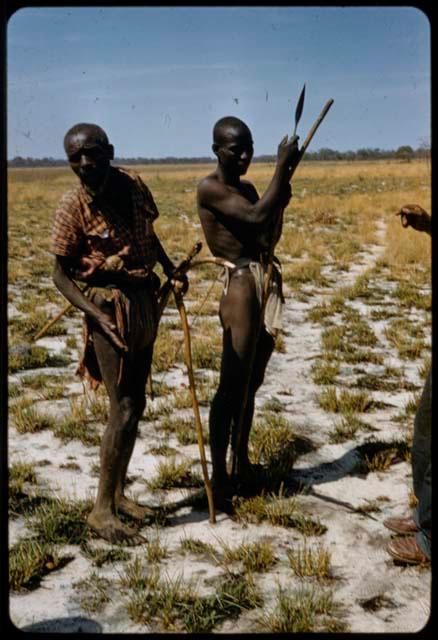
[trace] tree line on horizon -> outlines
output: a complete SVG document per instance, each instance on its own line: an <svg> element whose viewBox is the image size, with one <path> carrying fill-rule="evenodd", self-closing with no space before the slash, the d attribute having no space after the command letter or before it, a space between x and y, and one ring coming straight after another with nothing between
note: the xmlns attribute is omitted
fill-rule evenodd
<svg viewBox="0 0 438 640"><path fill-rule="evenodd" d="M414 159L430 159L430 149L428 145L424 144L416 149L408 145L403 145L394 150L385 150L378 148L362 148L355 151L340 151L327 148L322 148L314 152L306 152L302 161L331 161L342 160L346 161L395 159L408 162ZM115 165L143 165L166 164L198 164L215 163L215 159L211 157L177 157L170 156L162 158L135 157L116 157L114 161ZM68 166L67 159L56 159L52 157L39 158L16 156L7 162L9 167L49 167ZM253 158L253 162L269 162L273 163L277 160L275 155L260 155Z"/></svg>

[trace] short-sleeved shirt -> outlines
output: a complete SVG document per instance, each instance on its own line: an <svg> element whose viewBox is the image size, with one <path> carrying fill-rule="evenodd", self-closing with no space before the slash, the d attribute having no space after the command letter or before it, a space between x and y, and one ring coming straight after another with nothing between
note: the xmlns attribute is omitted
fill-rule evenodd
<svg viewBox="0 0 438 640"><path fill-rule="evenodd" d="M126 186L126 191L131 197L131 213L125 217L119 214L107 200L89 192L82 183L64 194L55 213L51 239L51 249L54 254L79 259L85 256L105 258L115 254L128 245L129 253L124 259L125 266L129 268L148 267L152 270L157 260L156 239L152 222L159 216L158 211L150 191L136 173L111 166L109 179L114 179L114 172L117 172L121 183Z"/></svg>

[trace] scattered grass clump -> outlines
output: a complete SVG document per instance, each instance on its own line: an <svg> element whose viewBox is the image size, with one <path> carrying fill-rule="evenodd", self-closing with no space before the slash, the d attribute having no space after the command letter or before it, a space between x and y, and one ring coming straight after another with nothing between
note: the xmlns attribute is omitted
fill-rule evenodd
<svg viewBox="0 0 438 640"><path fill-rule="evenodd" d="M295 528L305 535L322 535L327 529L318 519L314 520L300 512L295 498L284 498L281 488L279 493L267 495L263 493L248 499L240 497L235 500L235 516L237 520L241 522L258 523L266 520L275 526L280 526L288 528Z"/></svg>
<svg viewBox="0 0 438 640"><path fill-rule="evenodd" d="M23 386L20 382L16 383L13 383L9 382L8 385L8 398L15 399L13 398L18 398L23 392Z"/></svg>
<svg viewBox="0 0 438 640"><path fill-rule="evenodd" d="M423 379L427 379L426 378L431 368L432 362L431 357L429 356L425 358L418 371L419 376Z"/></svg>
<svg viewBox="0 0 438 640"><path fill-rule="evenodd" d="M173 400L173 409L186 409L192 407L192 399L190 391L191 390L186 389L182 390L178 390L175 394Z"/></svg>
<svg viewBox="0 0 438 640"><path fill-rule="evenodd" d="M12 318L10 322L10 327L14 334L25 340L31 339L39 332L50 319L44 311L38 311L32 310L23 317ZM65 335L67 330L66 326L62 322L58 322L47 329L46 336L54 336Z"/></svg>
<svg viewBox="0 0 438 640"><path fill-rule="evenodd" d="M411 447L408 442L401 440L395 440L373 449L372 445L375 443L369 443L371 452L367 453L365 447L362 461L360 466L364 473L375 472L384 472L393 464L402 461L410 462L411 458Z"/></svg>
<svg viewBox="0 0 438 640"><path fill-rule="evenodd" d="M9 469L8 505L8 512L10 517L14 517L27 512L42 498L35 496L29 496L25 490L26 484L37 485L37 477L33 464L18 462L12 464Z"/></svg>
<svg viewBox="0 0 438 640"><path fill-rule="evenodd" d="M375 391L396 392L400 389L400 381L398 380L396 381L388 379L387 375L383 374L380 376L373 374L366 373L362 375L357 378L353 386L361 388Z"/></svg>
<svg viewBox="0 0 438 640"><path fill-rule="evenodd" d="M236 547L232 547L223 541L221 541L220 545L222 553L222 563L226 565L232 564L236 562L241 562L245 571L250 573L266 572L276 564L277 558L272 547L271 543L262 541L253 542L253 543L244 542Z"/></svg>
<svg viewBox="0 0 438 640"><path fill-rule="evenodd" d="M73 584L73 588L78 592L80 605L82 609L88 613L97 613L102 611L105 605L111 601L108 591L111 584L109 580L93 571L85 578Z"/></svg>
<svg viewBox="0 0 438 640"><path fill-rule="evenodd" d="M164 443L163 444L150 448L145 452L153 455L170 456L174 456L179 452L174 448Z"/></svg>
<svg viewBox="0 0 438 640"><path fill-rule="evenodd" d="M22 485L26 482L34 484L38 483L37 482L37 477L34 466L32 464L23 462L14 462L9 468L9 483L16 483Z"/></svg>
<svg viewBox="0 0 438 640"><path fill-rule="evenodd" d="M213 596L199 597L191 584L184 583L181 576L161 578L158 569L147 572L145 567L137 559L132 567L128 567L121 581L122 585L130 589L126 606L129 617L140 624L154 625L158 629L195 633L208 632L224 620L237 618L242 611L254 608L262 604L262 599L250 576L230 573L220 579L220 583Z"/></svg>
<svg viewBox="0 0 438 640"><path fill-rule="evenodd" d="M373 406L373 401L371 396L365 391L351 392L347 390L341 390L338 396L336 387L329 387L321 392L318 397L318 402L322 409L329 412L345 414L362 413L370 411Z"/></svg>
<svg viewBox="0 0 438 640"><path fill-rule="evenodd" d="M413 417L416 413L418 409L421 399L422 392L421 390L416 393L414 393L404 406L403 411L393 418L395 422L399 422L407 424L412 422Z"/></svg>
<svg viewBox="0 0 438 640"><path fill-rule="evenodd" d="M87 528L86 519L92 508L93 504L91 500L85 500L76 502L72 502L62 499L56 498L45 504L39 505L26 520L27 526L35 533L39 540L45 543L58 544L80 544L85 542L87 535Z"/></svg>
<svg viewBox="0 0 438 640"><path fill-rule="evenodd" d="M296 453L294 445L294 436L292 426L286 419L276 414L265 414L263 421L257 421L254 426L250 434L250 442L249 453L251 462L255 464L264 464L271 467L276 466L281 473L291 469L296 458Z"/></svg>
<svg viewBox="0 0 438 640"><path fill-rule="evenodd" d="M284 409L283 403L277 398L276 397L272 397L267 400L264 403L261 408L261 411L264 412L281 413Z"/></svg>
<svg viewBox="0 0 438 640"><path fill-rule="evenodd" d="M154 352L152 364L153 371L160 372L168 371L173 366L175 362L181 362L182 358L181 343L174 336L172 331L167 327L165 323L160 323L157 338L154 344Z"/></svg>
<svg viewBox="0 0 438 640"><path fill-rule="evenodd" d="M53 381L53 376L46 373L37 373L39 374L26 375L22 377L22 382L25 386L35 390L39 391L43 389Z"/></svg>
<svg viewBox="0 0 438 640"><path fill-rule="evenodd" d="M130 553L125 548L116 546L109 548L92 548L86 543L81 544L81 550L84 556L90 561L92 565L100 568L107 563L124 562L130 559Z"/></svg>
<svg viewBox="0 0 438 640"><path fill-rule="evenodd" d="M25 398L18 401L10 407L10 414L13 419L13 423L19 434L20 433L36 433L46 429L53 429L55 425L55 421L52 417L38 411L33 402Z"/></svg>
<svg viewBox="0 0 438 640"><path fill-rule="evenodd" d="M166 416L171 414L173 410L173 405L167 400L156 400L153 407L150 403L146 406L145 417L147 421L153 421L158 419L163 416Z"/></svg>
<svg viewBox="0 0 438 640"><path fill-rule="evenodd" d="M42 399L47 400L57 400L65 397L66 392L66 388L64 384L58 384L56 385L49 385L44 389L40 393Z"/></svg>
<svg viewBox="0 0 438 640"><path fill-rule="evenodd" d="M431 310L431 295L420 293L416 285L404 281L399 282L393 294L395 298L397 298L401 307L408 308L414 307L418 309L429 311Z"/></svg>
<svg viewBox="0 0 438 640"><path fill-rule="evenodd" d="M215 548L212 544L203 542L202 540L197 539L188 537L182 540L180 544L180 548L181 552L186 553L190 553L202 555L208 555L215 556L216 552Z"/></svg>
<svg viewBox="0 0 438 640"><path fill-rule="evenodd" d="M343 304L337 307L330 302L328 303L324 302L311 308L307 314L307 319L314 323L325 324L329 318L342 310Z"/></svg>
<svg viewBox="0 0 438 640"><path fill-rule="evenodd" d="M321 271L323 264L318 260L306 260L306 261L287 266L284 270L283 279L291 288L297 288L301 285L310 283L316 286L328 286L327 279L322 275Z"/></svg>
<svg viewBox="0 0 438 640"><path fill-rule="evenodd" d="M351 439L354 439L359 431L368 431L371 429L370 425L358 418L356 414L352 413L346 413L335 423L334 428L329 434L329 442L334 444L344 442Z"/></svg>
<svg viewBox="0 0 438 640"><path fill-rule="evenodd" d="M312 378L315 384L320 385L331 385L335 384L337 374L339 374L340 368L339 362L333 361L328 362L322 361L316 363L312 368Z"/></svg>
<svg viewBox="0 0 438 640"><path fill-rule="evenodd" d="M295 549L289 551L287 555L290 566L295 574L300 577L315 577L319 580L324 580L331 577L331 554L324 545L308 546L305 541L304 544L299 546Z"/></svg>
<svg viewBox="0 0 438 640"><path fill-rule="evenodd" d="M302 587L294 591L289 591L279 586L274 610L270 613L264 614L259 621L263 630L273 633L301 633L322 632L331 629L336 624L337 629L347 630L347 626L341 621L336 619L339 607L335 604L332 591L330 590L318 591L313 588Z"/></svg>
<svg viewBox="0 0 438 640"><path fill-rule="evenodd" d="M210 369L214 371L219 371L221 362L221 357L222 343L221 339L217 339L214 341L199 341L194 343L192 356L193 362L193 366L196 368Z"/></svg>
<svg viewBox="0 0 438 640"><path fill-rule="evenodd" d="M159 426L160 431L162 431L166 434L171 434L175 435L179 443L183 446L189 445L198 443L197 442L196 428L193 419L164 417ZM204 433L204 442L208 442L208 433Z"/></svg>
<svg viewBox="0 0 438 640"><path fill-rule="evenodd" d="M186 487L198 487L203 485L203 481L199 474L191 472L193 461L189 459L184 459L178 462L175 456L166 460L162 461L158 463L156 476L147 482L147 486L152 490L177 488Z"/></svg>
<svg viewBox="0 0 438 640"><path fill-rule="evenodd" d="M63 441L80 440L84 445L91 446L99 445L101 440L99 433L89 424L76 420L72 416L68 416L60 422L53 425L52 428L54 435Z"/></svg>
<svg viewBox="0 0 438 640"><path fill-rule="evenodd" d="M12 591L29 590L38 587L42 579L46 574L55 569L61 564L61 559L57 550L52 544L38 540L24 539L14 545L9 552L9 586Z"/></svg>
<svg viewBox="0 0 438 640"><path fill-rule="evenodd" d="M386 326L384 332L386 337L392 346L396 348L399 354L402 359L415 359L421 357L422 350L426 348L424 340L424 330L422 326L411 321L406 318L397 318Z"/></svg>
<svg viewBox="0 0 438 640"><path fill-rule="evenodd" d="M104 424L108 423L109 417L109 402L106 396L95 394L89 398L88 403L88 408L90 412L93 419Z"/></svg>
<svg viewBox="0 0 438 640"><path fill-rule="evenodd" d="M46 348L39 346L29 346L19 350L11 348L8 355L9 359L9 371L12 373L22 370L34 369L42 367L55 367L64 366L70 363L70 358L66 355L61 354L51 355Z"/></svg>
<svg viewBox="0 0 438 640"><path fill-rule="evenodd" d="M168 557L168 550L165 545L162 544L157 536L153 539L148 541L146 552L146 557L149 563L158 563L162 560Z"/></svg>

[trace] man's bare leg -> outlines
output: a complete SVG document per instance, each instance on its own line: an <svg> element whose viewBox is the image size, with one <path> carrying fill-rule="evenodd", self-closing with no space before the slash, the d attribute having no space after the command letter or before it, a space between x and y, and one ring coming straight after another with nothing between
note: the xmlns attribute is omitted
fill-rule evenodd
<svg viewBox="0 0 438 640"><path fill-rule="evenodd" d="M249 438L253 420L255 405L255 397L257 391L263 383L266 368L275 346L275 340L263 327L259 336L255 353L255 357L248 386L248 391L245 411L242 422L239 443L239 448L236 454L236 481L245 483L252 482L254 469L249 460L248 450ZM235 428L236 432L232 439L234 443L237 439L238 423Z"/></svg>
<svg viewBox="0 0 438 640"><path fill-rule="evenodd" d="M245 386L250 374L252 352L257 333L257 313L259 309L253 276L248 269L241 269L231 277L227 294L222 296L220 307L220 313L223 330L223 346L219 387L211 405L210 416L210 441L213 469L212 483L216 506L226 511L226 502L234 491L226 469L226 454L229 443L232 423L237 424L245 393Z"/></svg>
<svg viewBox="0 0 438 640"><path fill-rule="evenodd" d="M116 491L122 479L123 468L126 471L137 433L139 416L139 401L137 397L132 397L130 375L125 366L120 386L117 382L120 362L120 354L100 331L93 331L93 338L96 354L103 380L109 396L110 404L110 413L108 425L102 438L100 453L100 473L97 497L92 511L89 516L88 525L102 537L113 543L124 542L133 545L144 543L145 539L138 534L136 530L122 523L116 515Z"/></svg>
<svg viewBox="0 0 438 640"><path fill-rule="evenodd" d="M115 492L115 500L116 510L121 512L137 520L143 520L145 517L153 515L154 511L146 506L142 506L125 496L124 491L128 466L135 445L138 428L129 433L124 451L122 457L121 465ZM143 414L146 405L145 398L145 390L147 378L151 365L153 351L153 347L149 347L136 354L128 364L131 381L133 397L136 399L135 404L135 411L137 415L137 425Z"/></svg>

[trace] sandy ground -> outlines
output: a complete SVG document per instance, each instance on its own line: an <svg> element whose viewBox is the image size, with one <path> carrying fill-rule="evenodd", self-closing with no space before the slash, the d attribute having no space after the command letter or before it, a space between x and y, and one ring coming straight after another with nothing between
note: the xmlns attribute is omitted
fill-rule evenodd
<svg viewBox="0 0 438 640"><path fill-rule="evenodd" d="M337 602L342 603L351 633L416 632L426 624L430 612L431 576L430 569L396 566L384 549L391 536L382 524L385 517L408 514L408 499L412 481L410 463L394 463L386 472L351 473L357 460L356 447L370 438L370 433L360 433L356 440L329 445L328 433L333 427L333 417L320 408L314 396L321 390L312 382L311 367L320 350L321 325L309 322L305 317L309 309L330 295L332 289L324 289L304 302L291 295L287 297L285 316L285 353L275 353L270 362L264 384L257 395L257 407L275 396L283 405L283 415L292 422L296 433L311 439L317 448L297 459L294 475L308 486L309 492L300 496L300 504L309 515L319 518L327 527L325 535L309 540L326 545L330 552L334 579L331 585ZM264 595L266 612L272 608L279 583L292 588L301 583L286 563L287 552L304 538L298 531L264 524L244 525L219 512L216 525L209 524L207 512L186 507L175 513L169 526L159 530L160 539L168 548L170 556L161 562L162 573L196 579L200 595L208 591L210 579L221 572L220 568L198 556L177 554L176 550L184 537L193 537L215 544L221 539L235 546L242 541L271 540L280 560L269 572L255 576ZM67 548L75 557L65 567L46 576L37 590L10 594L10 617L18 628L37 631L139 633L150 629L130 621L117 590L111 593L112 600L101 612L88 616L81 608L73 584L91 574L92 566L76 547ZM77 442L63 443L49 432L19 435L11 425L9 431L9 455L11 463L18 460L36 463L48 458L53 464L38 467L39 482L54 494L72 499L94 496L98 479L89 471L98 460L98 447L86 447ZM134 479L129 492L141 503L151 504L158 499L145 486L143 479L154 474L158 457L145 453L158 439L143 420L128 474ZM406 404L412 394L402 391L391 395L375 391L374 397L387 403L365 418L377 429L371 437L385 441L403 437L403 427L390 419ZM375 245L362 253L353 270L333 276L333 289L351 282L374 263L383 245ZM253 610L215 630L220 633L257 631L256 614ZM421 387L416 366L409 367L390 353L385 364L397 367L404 366L407 378ZM9 522L10 545L27 533L21 518ZM187 385L184 368L176 367L165 378L167 385ZM119 578L120 566L109 564L101 568L99 573L113 582ZM383 496L380 511L366 514L353 510ZM55 349L60 347L60 340L48 338L39 342ZM153 527L144 527L142 533L151 540L157 535ZM61 464L74 460L81 470L62 469ZM144 547L130 549L131 557L144 557ZM197 457L197 447L184 447L184 454ZM368 317L371 308L357 303L358 310ZM203 422L207 424L208 408L202 408ZM53 403L47 402L40 409L53 410ZM71 392L81 390L81 384L71 385ZM182 495L175 491L168 494L171 499ZM372 326L378 332L378 322Z"/></svg>

